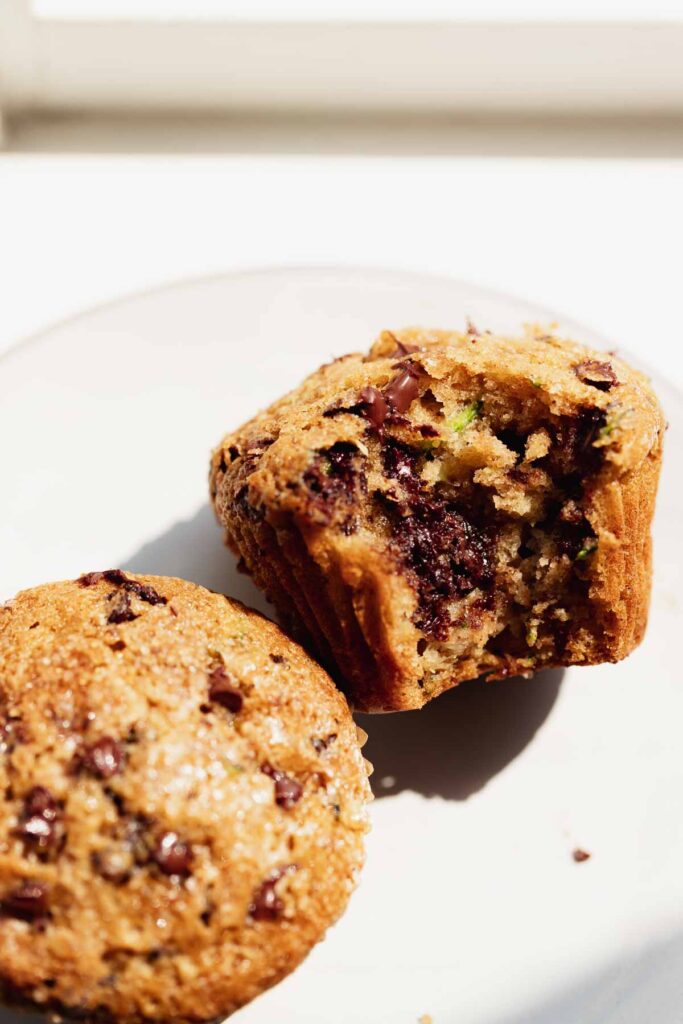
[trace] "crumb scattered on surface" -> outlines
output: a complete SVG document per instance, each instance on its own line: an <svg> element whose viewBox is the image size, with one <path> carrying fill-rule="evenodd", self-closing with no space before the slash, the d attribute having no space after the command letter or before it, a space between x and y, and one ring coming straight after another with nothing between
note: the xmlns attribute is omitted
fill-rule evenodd
<svg viewBox="0 0 683 1024"><path fill-rule="evenodd" d="M396 784L396 777L390 775L386 775L380 779L380 787L384 789L388 789L393 788Z"/></svg>
<svg viewBox="0 0 683 1024"><path fill-rule="evenodd" d="M429 1014L423 1014L418 1020L418 1024L434 1024L433 1017Z"/></svg>
<svg viewBox="0 0 683 1024"><path fill-rule="evenodd" d="M590 853L580 848L575 848L572 855L574 861L577 863L581 863L587 861L592 857Z"/></svg>

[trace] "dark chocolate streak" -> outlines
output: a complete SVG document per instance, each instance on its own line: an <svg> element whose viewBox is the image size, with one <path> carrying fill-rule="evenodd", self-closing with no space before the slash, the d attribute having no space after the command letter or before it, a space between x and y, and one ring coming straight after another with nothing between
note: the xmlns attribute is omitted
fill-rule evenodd
<svg viewBox="0 0 683 1024"><path fill-rule="evenodd" d="M382 456L386 474L400 482L406 499L394 501L383 496L381 500L391 525L393 541L415 581L418 594L418 606L414 618L415 623L428 637L445 640L452 624L447 606L453 600L464 596L477 587L490 592L494 577L493 565L496 535L492 529L478 526L463 514L457 503L437 488L429 489L422 482L418 471L423 454L391 439L383 446Z"/></svg>

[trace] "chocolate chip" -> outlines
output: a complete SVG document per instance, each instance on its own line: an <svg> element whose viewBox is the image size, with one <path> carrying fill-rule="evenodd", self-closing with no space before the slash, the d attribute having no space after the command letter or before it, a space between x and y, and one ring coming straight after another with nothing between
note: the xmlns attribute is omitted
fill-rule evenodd
<svg viewBox="0 0 683 1024"><path fill-rule="evenodd" d="M375 387L367 386L360 393L360 403L363 414L373 427L380 429L384 423L389 410L389 408L384 396Z"/></svg>
<svg viewBox="0 0 683 1024"><path fill-rule="evenodd" d="M396 348L393 356L398 356L403 357L416 352L419 351L419 346L404 343L395 338Z"/></svg>
<svg viewBox="0 0 683 1024"><path fill-rule="evenodd" d="M262 884L254 894L249 910L250 915L254 920L261 921L267 920L272 921L280 917L284 909L284 903L275 890L275 881L267 881Z"/></svg>
<svg viewBox="0 0 683 1024"><path fill-rule="evenodd" d="M324 737L311 737L311 743L318 754L322 754L337 738L337 733L331 733Z"/></svg>
<svg viewBox="0 0 683 1024"><path fill-rule="evenodd" d="M297 870L297 865L291 864L274 870L254 893L249 909L249 914L255 921L275 921L281 916L285 908L284 902L278 895L275 888L278 881L286 874Z"/></svg>
<svg viewBox="0 0 683 1024"><path fill-rule="evenodd" d="M104 572L91 572L82 575L76 580L77 584L85 588L90 587L101 581L104 577Z"/></svg>
<svg viewBox="0 0 683 1024"><path fill-rule="evenodd" d="M43 848L49 845L53 842L54 830L52 823L48 821L40 815L36 815L24 821L15 832L28 842L34 842L38 847Z"/></svg>
<svg viewBox="0 0 683 1024"><path fill-rule="evenodd" d="M573 851L572 855L573 859L576 863L581 863L586 861L590 859L591 854L579 848L578 848Z"/></svg>
<svg viewBox="0 0 683 1024"><path fill-rule="evenodd" d="M277 654L271 653L270 656L271 661L275 664L281 664L285 662L284 656Z"/></svg>
<svg viewBox="0 0 683 1024"><path fill-rule="evenodd" d="M382 449L382 458L384 469L388 476L400 482L405 490L412 494L420 493L422 486L420 472L422 453L391 438Z"/></svg>
<svg viewBox="0 0 683 1024"><path fill-rule="evenodd" d="M569 477L575 477L577 495L581 494L586 477L597 471L603 459L603 449L593 447L594 442L598 437L606 421L606 412L593 408L582 408L577 414L560 418L553 431L553 446L547 458L551 471L564 477L563 483L564 489L568 489Z"/></svg>
<svg viewBox="0 0 683 1024"><path fill-rule="evenodd" d="M110 583L124 586L131 581L121 569L110 569L103 571L102 575L105 580Z"/></svg>
<svg viewBox="0 0 683 1024"><path fill-rule="evenodd" d="M1 902L2 910L8 915L29 921L33 921L46 915L48 903L47 898L47 889L44 884L30 880L26 880L18 887L6 895Z"/></svg>
<svg viewBox="0 0 683 1024"><path fill-rule="evenodd" d="M61 817L59 805L47 788L39 786L35 786L29 791L24 798L21 820L14 833L19 836L27 843L32 844L40 850L44 850L55 845L59 837L58 832L58 823Z"/></svg>
<svg viewBox="0 0 683 1024"><path fill-rule="evenodd" d="M415 428L423 437L428 438L433 438L439 436L439 431L430 424L421 424Z"/></svg>
<svg viewBox="0 0 683 1024"><path fill-rule="evenodd" d="M184 876L190 873L190 867L192 859L192 852L190 846L178 836L177 832L169 831L161 835L152 854L153 859L161 870L168 875Z"/></svg>
<svg viewBox="0 0 683 1024"><path fill-rule="evenodd" d="M365 493L367 484L364 468L358 449L354 445L347 442L338 442L329 448L317 451L311 464L302 477L307 490L308 514L318 522L330 523L335 515L339 518L341 526L347 528L344 532L353 532L356 527L355 519L358 493Z"/></svg>
<svg viewBox="0 0 683 1024"><path fill-rule="evenodd" d="M126 589L135 594L144 602L153 606L167 604L167 598L161 595L151 586L146 584L142 584L137 581L127 580L126 585Z"/></svg>
<svg viewBox="0 0 683 1024"><path fill-rule="evenodd" d="M122 640L118 640L108 645L113 652L119 652L125 649L127 644Z"/></svg>
<svg viewBox="0 0 683 1024"><path fill-rule="evenodd" d="M167 604L167 598L161 595L151 586L129 578L121 569L111 569L100 572L94 572L83 575L77 580L78 584L84 587L89 587L103 580L112 584L123 588L126 592L135 594L143 601L152 605Z"/></svg>
<svg viewBox="0 0 683 1024"><path fill-rule="evenodd" d="M486 520L481 524L464 517L456 500L446 491L435 488L428 491L423 486L420 474L420 452L390 439L383 448L382 457L386 473L400 483L406 495L405 500L397 501L384 493L376 496L389 520L394 544L411 576L420 600L414 618L415 624L431 639L446 640L452 625L449 608L452 602L478 588L493 594L495 537Z"/></svg>
<svg viewBox="0 0 683 1024"><path fill-rule="evenodd" d="M80 756L80 766L93 775L103 779L108 779L121 772L125 759L125 755L120 743L108 735L87 747Z"/></svg>
<svg viewBox="0 0 683 1024"><path fill-rule="evenodd" d="M286 775L283 775L275 780L275 800L278 805L287 810L293 808L300 799L303 793L303 787L298 781Z"/></svg>
<svg viewBox="0 0 683 1024"><path fill-rule="evenodd" d="M102 571L87 573L78 578L77 583L83 587L90 587L103 580L118 586L124 586L131 582L122 570L118 569L110 569Z"/></svg>
<svg viewBox="0 0 683 1024"><path fill-rule="evenodd" d="M272 778L275 784L275 801L278 805L287 810L293 808L300 799L303 794L303 787L297 780L289 776L285 773L266 762L261 767L262 772Z"/></svg>
<svg viewBox="0 0 683 1024"><path fill-rule="evenodd" d="M208 697L210 701L216 703L234 713L238 713L242 708L244 700L243 695L233 684L225 668L221 665L214 669L209 675L209 690Z"/></svg>
<svg viewBox="0 0 683 1024"><path fill-rule="evenodd" d="M418 396L420 388L419 379L419 371L411 364L393 379L384 391L384 397L393 410L400 414L404 413Z"/></svg>
<svg viewBox="0 0 683 1024"><path fill-rule="evenodd" d="M620 384L611 365L606 362L601 362L594 360L587 360L574 366L573 369L575 374L582 382L599 390L604 391L608 391L614 386Z"/></svg>
<svg viewBox="0 0 683 1024"><path fill-rule="evenodd" d="M26 795L24 799L24 812L26 817L30 817L36 815L40 815L46 818L46 820L55 820L59 815L58 805L51 793L46 787L38 786L34 786Z"/></svg>
<svg viewBox="0 0 683 1024"><path fill-rule="evenodd" d="M411 425L410 420L403 416L393 411L390 411L385 422L385 425L397 427L410 427Z"/></svg>
<svg viewBox="0 0 683 1024"><path fill-rule="evenodd" d="M139 617L133 611L131 607L130 595L125 591L121 593L112 592L108 598L115 598L111 611L107 619L108 624L119 624L135 620Z"/></svg>
<svg viewBox="0 0 683 1024"><path fill-rule="evenodd" d="M249 445L249 453L259 452L267 449L277 440L273 437L265 436L266 437L261 437L254 440L250 440Z"/></svg>

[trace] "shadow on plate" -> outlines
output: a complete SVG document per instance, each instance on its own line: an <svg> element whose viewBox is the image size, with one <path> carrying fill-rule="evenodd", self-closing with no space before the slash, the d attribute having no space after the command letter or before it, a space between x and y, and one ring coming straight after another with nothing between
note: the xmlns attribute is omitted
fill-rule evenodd
<svg viewBox="0 0 683 1024"><path fill-rule="evenodd" d="M499 772L524 750L548 716L558 696L563 676L562 668L540 672L529 680L518 677L495 682L471 681L441 695L420 711L381 715L357 715L357 723L370 734L363 753L374 766L373 790L377 798L394 795L404 790L412 790L427 796L439 796L453 800L464 800L480 790Z"/></svg>
<svg viewBox="0 0 683 1024"><path fill-rule="evenodd" d="M421 711L386 715L358 715L358 721L370 736L364 753L376 768L372 784L377 798L408 790L462 801L478 791L524 749L548 716L561 686L562 670L550 670L527 680L515 678L496 683L469 682L440 696ZM272 618L274 611L248 577L238 572L235 560L226 549L212 511L208 505L201 507L191 519L177 523L123 560L122 567L132 572L178 576L240 600Z"/></svg>
<svg viewBox="0 0 683 1024"><path fill-rule="evenodd" d="M162 534L146 543L134 553L122 561L121 568L138 573L174 576L194 582L212 590L229 595L272 618L273 610L259 590L254 586L249 577L237 571L236 561L224 545L221 530L208 504L199 509L191 519L178 522Z"/></svg>

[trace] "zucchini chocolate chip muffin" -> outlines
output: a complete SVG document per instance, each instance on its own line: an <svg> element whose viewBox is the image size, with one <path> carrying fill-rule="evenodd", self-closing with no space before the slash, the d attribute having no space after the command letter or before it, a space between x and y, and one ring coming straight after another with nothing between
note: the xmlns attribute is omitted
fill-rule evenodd
<svg viewBox="0 0 683 1024"><path fill-rule="evenodd" d="M221 596L177 579L131 576L114 569L23 592L0 609L0 775L4 797L0 805L0 974L4 998L86 1021L143 1022L194 1022L221 1019L293 970L345 908L362 862L369 785L355 727L344 699L324 672L272 623Z"/></svg>
<svg viewBox="0 0 683 1024"><path fill-rule="evenodd" d="M646 378L619 360L532 326L519 337L498 337L469 325L465 333L419 330L384 332L366 357L355 353L320 368L298 388L225 438L213 455L210 490L229 544L287 621L294 624L361 710L413 709L460 681L482 675L493 679L544 667L620 660L638 644L646 626L651 574L650 528L661 458L664 418Z"/></svg>

